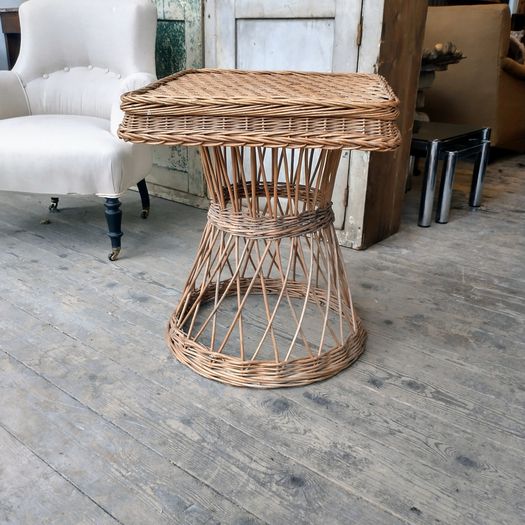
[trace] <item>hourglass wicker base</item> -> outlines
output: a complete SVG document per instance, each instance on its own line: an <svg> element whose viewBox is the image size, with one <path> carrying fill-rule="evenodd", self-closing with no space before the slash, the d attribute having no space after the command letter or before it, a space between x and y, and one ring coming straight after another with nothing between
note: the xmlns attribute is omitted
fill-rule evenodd
<svg viewBox="0 0 525 525"><path fill-rule="evenodd" d="M366 333L359 318L354 315L356 329L344 342L319 355L311 355L287 361L278 362L270 360L242 360L238 357L212 351L202 344L192 339L185 330L180 328L180 321L176 311L170 319L166 338L168 345L178 360L204 377L232 385L256 388L272 388L300 386L328 379L351 365L365 351ZM326 305L327 297L326 291L317 289L310 292L309 301ZM298 297L307 295L308 291L303 283L290 283L289 293ZM200 299L201 303L213 301L215 282ZM276 291L282 283L266 281L265 286ZM263 288L259 285L252 287L251 294L263 294ZM337 298L332 296L329 307L333 311L337 310ZM195 293L188 306L194 304L199 294ZM218 287L224 290L228 283L223 281ZM238 292L233 290L227 294L232 296ZM249 285L248 280L244 280L244 287Z"/></svg>
<svg viewBox="0 0 525 525"><path fill-rule="evenodd" d="M212 199L205 228L196 257L178 306L170 321L167 341L178 359L204 376L234 385L264 388L302 385L328 378L351 364L364 350L365 333L354 311L344 265L333 224L334 218L330 200L341 151L313 150L289 151L285 149L201 147L204 171Z"/></svg>

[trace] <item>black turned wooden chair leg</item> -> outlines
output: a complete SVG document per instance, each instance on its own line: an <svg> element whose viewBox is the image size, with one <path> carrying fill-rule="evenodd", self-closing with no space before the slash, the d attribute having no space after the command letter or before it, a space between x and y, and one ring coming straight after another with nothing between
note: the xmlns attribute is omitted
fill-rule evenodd
<svg viewBox="0 0 525 525"><path fill-rule="evenodd" d="M51 197L51 203L49 206L49 211L52 213L56 213L60 211L58 208L59 198L57 197Z"/></svg>
<svg viewBox="0 0 525 525"><path fill-rule="evenodd" d="M105 203L105 212L108 228L108 235L111 241L112 251L108 256L109 260L113 261L117 260L121 250L121 238L123 234L121 230L122 212L120 209L121 203L118 198L106 198Z"/></svg>
<svg viewBox="0 0 525 525"><path fill-rule="evenodd" d="M142 203L142 209L141 216L144 220L149 216L150 208L150 201L149 194L145 179L143 179L137 183L137 185L140 195Z"/></svg>

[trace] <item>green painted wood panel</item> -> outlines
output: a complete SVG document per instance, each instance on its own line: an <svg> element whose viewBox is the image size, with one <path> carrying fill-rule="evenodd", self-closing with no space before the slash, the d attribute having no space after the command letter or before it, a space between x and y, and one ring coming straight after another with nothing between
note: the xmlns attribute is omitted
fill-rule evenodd
<svg viewBox="0 0 525 525"><path fill-rule="evenodd" d="M184 21L159 20L157 27L156 50L156 70L158 78L162 78L184 69L186 60L185 43L185 25Z"/></svg>
<svg viewBox="0 0 525 525"><path fill-rule="evenodd" d="M162 78L184 69L203 67L202 7L201 0L156 0L158 19L156 47L156 61L157 77ZM198 206L206 206L205 189L199 157L196 148L174 147L159 146L154 149L154 168L147 180L152 194Z"/></svg>

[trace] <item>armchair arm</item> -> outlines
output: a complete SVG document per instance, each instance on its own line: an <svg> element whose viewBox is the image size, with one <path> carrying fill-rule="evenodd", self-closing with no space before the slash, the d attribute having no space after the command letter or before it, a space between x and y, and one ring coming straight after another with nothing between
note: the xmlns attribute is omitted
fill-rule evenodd
<svg viewBox="0 0 525 525"><path fill-rule="evenodd" d="M22 116L26 116L30 114L30 110L26 94L22 84L17 74L12 71L0 71L0 119L3 119Z"/></svg>
<svg viewBox="0 0 525 525"><path fill-rule="evenodd" d="M155 76L149 73L136 73L131 75L130 75L122 80L120 95L133 90L139 89L157 80ZM118 128L123 118L123 113L120 107L120 97L119 100L114 102L112 106L111 117L111 131L116 137Z"/></svg>
<svg viewBox="0 0 525 525"><path fill-rule="evenodd" d="M521 80L525 80L525 64L522 64L510 58L506 57L502 59L502 69L508 73L515 78Z"/></svg>

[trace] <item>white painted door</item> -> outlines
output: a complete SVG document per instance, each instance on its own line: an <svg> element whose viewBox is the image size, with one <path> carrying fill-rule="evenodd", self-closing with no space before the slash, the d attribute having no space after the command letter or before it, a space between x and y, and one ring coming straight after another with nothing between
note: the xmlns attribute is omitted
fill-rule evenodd
<svg viewBox="0 0 525 525"><path fill-rule="evenodd" d="M346 72L357 71L359 42L361 33L361 18L362 0L205 0L205 67L232 68L251 70L284 70L334 72ZM345 151L340 165L334 193L334 208L337 228L342 228L344 224L350 161L350 153Z"/></svg>

